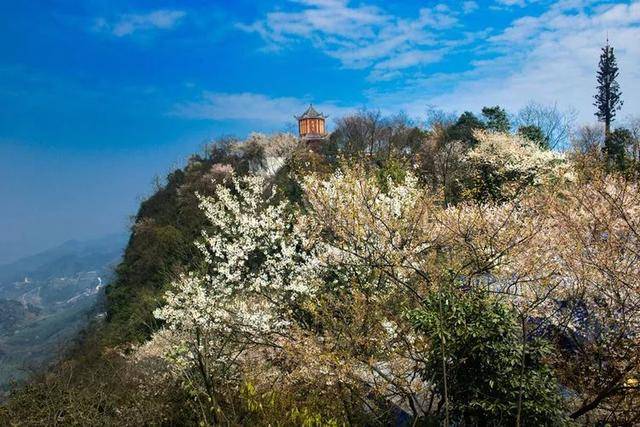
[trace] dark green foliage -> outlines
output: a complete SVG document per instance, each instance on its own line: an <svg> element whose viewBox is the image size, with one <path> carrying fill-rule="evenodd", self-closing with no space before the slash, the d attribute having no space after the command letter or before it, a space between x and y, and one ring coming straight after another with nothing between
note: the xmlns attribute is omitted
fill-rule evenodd
<svg viewBox="0 0 640 427"><path fill-rule="evenodd" d="M487 129L496 132L500 132L505 133L509 132L511 127L509 119L506 111L499 106L492 107L484 107L482 110L482 114L485 119Z"/></svg>
<svg viewBox="0 0 640 427"><path fill-rule="evenodd" d="M540 127L533 125L528 125L526 126L520 126L518 129L518 134L524 138L536 144L544 149L549 149L549 142L548 137L546 137Z"/></svg>
<svg viewBox="0 0 640 427"><path fill-rule="evenodd" d="M472 113L467 111L465 111L454 124L447 129L447 139L450 141L461 141L471 146L475 145L478 141L474 137L474 131L477 130L485 129L485 124Z"/></svg>
<svg viewBox="0 0 640 427"><path fill-rule="evenodd" d="M331 164L336 164L338 157L339 153L337 145L333 143L333 133L329 138L322 141L318 143L317 148L317 152L326 159L327 162Z"/></svg>
<svg viewBox="0 0 640 427"><path fill-rule="evenodd" d="M605 134L608 135L610 131L610 126L614 119L617 111L619 111L623 104L620 88L617 78L619 74L619 70L615 56L613 47L607 42L607 46L603 47L599 62L597 74L597 91L594 97L594 105L596 108L596 117L601 121L605 123Z"/></svg>
<svg viewBox="0 0 640 427"><path fill-rule="evenodd" d="M117 269L118 278L112 285L108 286L106 292L108 304L109 321L115 329L115 340L124 342L141 340L153 331L154 320L151 312L160 304L159 297L171 278L176 276L181 262L185 261L190 243L175 226L168 225L160 226L151 222L138 228L126 252L124 261Z"/></svg>
<svg viewBox="0 0 640 427"><path fill-rule="evenodd" d="M444 399L444 382L446 378L451 421L468 425L515 425L521 396L521 418L525 425L537 426L562 424L563 418L559 388L550 368L544 361L550 349L542 339L523 339L523 328L515 312L489 293L473 289L461 289L452 285L431 293L424 302L424 307L411 313L411 318L417 330L431 339L431 349L425 356L425 364L422 370L423 379L434 382L442 399Z"/></svg>
<svg viewBox="0 0 640 427"><path fill-rule="evenodd" d="M493 107L485 107L481 110L484 121L480 119L471 112L466 111L458 118L456 122L446 128L446 141L461 141L472 147L478 142L474 135L475 130L489 130L497 132L509 132L510 128L510 124L507 112L499 106Z"/></svg>
<svg viewBox="0 0 640 427"><path fill-rule="evenodd" d="M153 320L152 311L159 303L159 298L165 287L178 272L182 264L188 260L190 247L197 230L188 230L186 218L181 217L181 207L178 190L185 181L185 172L179 169L168 176L166 186L162 187L151 197L142 203L133 227L133 231L122 262L117 268L115 281L106 288L106 297L109 326L107 333L107 341L116 343L143 340L153 331Z"/></svg>
<svg viewBox="0 0 640 427"><path fill-rule="evenodd" d="M624 171L627 163L626 154L627 147L632 145L634 140L632 134L628 129L618 128L606 136L603 149L607 159L608 166L612 169L620 171Z"/></svg>
<svg viewBox="0 0 640 427"><path fill-rule="evenodd" d="M290 164L285 164L275 175L273 180L277 191L278 200L287 199L295 206L302 205L303 201L304 192L298 180L294 178L294 174Z"/></svg>
<svg viewBox="0 0 640 427"><path fill-rule="evenodd" d="M407 169L399 159L390 158L376 170L378 182L382 190L386 192L389 190L389 181L396 183L403 182L407 173Z"/></svg>
<svg viewBox="0 0 640 427"><path fill-rule="evenodd" d="M225 138L207 147L205 156L193 156L185 167L169 174L165 185L158 188L156 193L142 203L134 222L133 231L122 262L117 269L116 280L106 288L106 306L108 314L108 322L103 334L107 344L117 344L143 340L159 326L153 316L153 310L161 304L161 296L173 280L186 269L196 269L200 260L199 253L193 243L198 238L205 224L205 219L199 208L199 201L196 194L212 195L216 185L222 182L224 175L217 172L216 166L229 165L239 174L247 173L252 168L262 164L264 157L263 149L255 144L247 144L239 151L230 150L229 146L236 141L232 138Z"/></svg>
<svg viewBox="0 0 640 427"><path fill-rule="evenodd" d="M496 202L504 202L509 199L503 192L503 188L510 183L521 182L518 189L518 192L527 188L533 183L534 175L522 177L518 171L509 171L505 173L501 173L495 170L495 168L487 164L478 164L476 174L469 180L468 185L473 191L474 198L479 202L489 201Z"/></svg>

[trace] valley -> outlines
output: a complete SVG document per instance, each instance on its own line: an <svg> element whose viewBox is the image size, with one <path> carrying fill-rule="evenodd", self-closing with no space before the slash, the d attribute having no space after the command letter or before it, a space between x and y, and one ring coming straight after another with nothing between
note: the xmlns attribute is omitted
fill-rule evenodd
<svg viewBox="0 0 640 427"><path fill-rule="evenodd" d="M98 304L104 293L104 288L112 276L126 241L126 235L113 235L85 242L70 241L54 248L0 267L0 397L10 389L13 384L27 378L61 356L88 322L101 316Z"/></svg>

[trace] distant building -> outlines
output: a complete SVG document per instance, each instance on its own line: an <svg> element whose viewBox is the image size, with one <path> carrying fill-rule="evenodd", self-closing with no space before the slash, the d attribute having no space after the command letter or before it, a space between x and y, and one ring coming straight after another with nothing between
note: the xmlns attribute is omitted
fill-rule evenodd
<svg viewBox="0 0 640 427"><path fill-rule="evenodd" d="M328 116L318 112L314 108L311 104L308 109L300 116L295 116L298 122L299 132L299 136L301 140L311 144L325 140L328 136L325 125L325 120Z"/></svg>

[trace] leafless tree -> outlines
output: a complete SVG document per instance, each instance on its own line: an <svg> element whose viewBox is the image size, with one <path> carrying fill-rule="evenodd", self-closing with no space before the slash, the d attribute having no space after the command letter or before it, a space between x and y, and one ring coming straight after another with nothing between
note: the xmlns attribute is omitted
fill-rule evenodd
<svg viewBox="0 0 640 427"><path fill-rule="evenodd" d="M437 129L444 128L448 127L452 125L456 122L458 116L454 113L449 112L439 109L434 106L428 106L425 123L427 128L432 131Z"/></svg>
<svg viewBox="0 0 640 427"><path fill-rule="evenodd" d="M420 143L421 137L420 131L405 114L400 114L386 118L379 111L362 110L357 113L336 120L336 127L332 135L332 139L343 153L348 155L363 153L370 155L381 155L388 156L392 154L407 154L416 150Z"/></svg>
<svg viewBox="0 0 640 427"><path fill-rule="evenodd" d="M550 148L561 148L569 143L571 129L576 119L576 112L572 110L565 111L561 111L556 104L549 106L533 102L531 102L520 110L516 117L516 123L520 126L536 126L540 128L543 134L548 141Z"/></svg>
<svg viewBox="0 0 640 427"><path fill-rule="evenodd" d="M571 144L574 151L580 154L593 154L598 153L604 143L604 131L601 126L595 125L583 125L574 132L571 138Z"/></svg>
<svg viewBox="0 0 640 427"><path fill-rule="evenodd" d="M437 126L433 128L430 136L425 139L418 153L418 160L417 164L419 175L435 190L443 190L446 203L454 201L462 189L461 184L465 171L465 166L464 157L466 153L466 145L459 141L446 141L443 127Z"/></svg>

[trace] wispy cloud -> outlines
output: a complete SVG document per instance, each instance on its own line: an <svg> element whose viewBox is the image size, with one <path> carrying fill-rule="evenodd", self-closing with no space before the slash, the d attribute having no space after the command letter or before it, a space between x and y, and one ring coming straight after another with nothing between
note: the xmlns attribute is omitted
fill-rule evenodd
<svg viewBox="0 0 640 427"><path fill-rule="evenodd" d="M523 8L528 5L539 2L541 0L495 0L495 4L492 8L499 9L507 9L512 8L517 6L518 7Z"/></svg>
<svg viewBox="0 0 640 427"><path fill-rule="evenodd" d="M379 81L395 79L402 76L402 70L416 66L423 65L431 63L435 63L441 60L445 53L444 49L423 51L417 50L410 50L390 57L375 64L370 74L370 80Z"/></svg>
<svg viewBox="0 0 640 427"><path fill-rule="evenodd" d="M479 9L479 6L477 2L473 0L468 0L470 1L464 1L462 4L462 9L465 14L471 13Z"/></svg>
<svg viewBox="0 0 640 427"><path fill-rule="evenodd" d="M243 30L260 35L267 49L284 52L299 42L310 43L326 55L336 58L344 68L364 70L371 84L364 97L369 106L387 111L403 111L416 118L422 116L431 104L450 110L479 110L482 106L500 104L514 112L531 100L557 105L561 108L577 107L581 121L593 120L591 105L598 54L607 33L615 46L621 68L621 83L625 100L625 114L640 114L640 100L632 95L640 92L640 5L640 0L613 3L594 0L558 0L547 4L544 11L526 16L521 16L500 30L488 28L473 32L465 30L461 21L465 13L472 13L478 5L464 5L455 12L443 4L418 10L412 18L395 16L382 8L361 3L353 5L345 0L298 0L293 10L273 11L251 24L240 26ZM280 123L291 121L292 114L306 108L306 100L293 97L269 96L248 89L245 93L203 92L197 99L178 103L174 108L173 115L191 119L228 120ZM453 72L446 66L447 56L464 51L464 66ZM334 102L326 102L319 106L326 112L335 116L352 110ZM424 68L429 64L439 64L431 68Z"/></svg>
<svg viewBox="0 0 640 427"><path fill-rule="evenodd" d="M188 119L198 119L220 121L229 120L248 121L278 124L286 123L292 121L294 114L303 112L309 104L303 99L291 97L272 97L262 94L246 92L240 93L204 92L198 100L179 103L171 110L171 115ZM329 102L317 104L317 108L327 114L338 117L354 109L340 106L334 103Z"/></svg>
<svg viewBox="0 0 640 427"><path fill-rule="evenodd" d="M98 18L95 22L94 29L102 32L107 32L117 37L127 36L137 32L156 30L168 30L173 28L178 25L185 16L186 12L179 10L162 9L142 14L124 14L113 20L109 20L105 18Z"/></svg>
<svg viewBox="0 0 640 427"><path fill-rule="evenodd" d="M365 4L352 5L348 0L298 0L294 11L272 11L263 18L250 24L238 24L239 29L260 35L266 44L265 49L271 51L281 50L301 41L309 42L325 54L338 60L344 68L355 69L374 68L370 78L388 78L390 70L406 69L431 63L441 59L444 52L438 50L441 44L460 38L460 34L444 31L459 27L458 10L453 10L444 4L439 4L429 8L421 8L415 17L407 18L396 16L379 7ZM477 5L472 2L466 2L465 11L471 11Z"/></svg>
<svg viewBox="0 0 640 427"><path fill-rule="evenodd" d="M496 0L496 3L503 6L507 6L509 7L514 6L518 6L523 7L527 4L526 0Z"/></svg>
<svg viewBox="0 0 640 427"><path fill-rule="evenodd" d="M640 99L634 95L640 92L640 1L599 5L589 1L557 1L543 14L519 18L497 35L491 38L483 45L483 49L497 52L498 56L472 60L473 68L460 73L448 73L412 79L401 92L374 91L371 95L376 102L390 104L414 114L423 114L428 104L436 105L451 110L478 109L485 105L500 104L512 110L517 110L531 100L551 104L557 103L564 108L573 107L577 108L581 122L594 120L591 106L595 83L595 74L600 48L604 43L607 34L615 47L621 71L620 81L625 101L625 114L640 114ZM425 95L415 97L415 92Z"/></svg>

